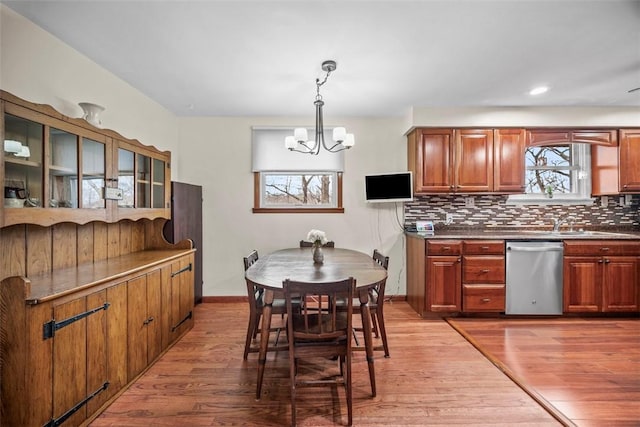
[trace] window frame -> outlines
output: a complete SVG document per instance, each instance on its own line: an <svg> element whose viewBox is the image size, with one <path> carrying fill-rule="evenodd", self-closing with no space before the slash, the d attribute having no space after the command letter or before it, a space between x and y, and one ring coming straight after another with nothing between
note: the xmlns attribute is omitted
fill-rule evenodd
<svg viewBox="0 0 640 427"><path fill-rule="evenodd" d="M577 167L578 169L586 172L586 177L581 179L572 173L571 179L572 185L578 189L574 192L570 193L554 193L552 198L547 197L545 194L531 193L509 195L505 204L513 205L593 205L596 199L591 196L591 182L592 176L591 165L590 144L584 143L567 142L563 143L536 145L533 147L556 146L560 146L571 145L572 157L575 160L569 168ZM526 147L524 154L526 159L527 149L532 147ZM525 159L525 169L522 173L526 174L526 161Z"/></svg>
<svg viewBox="0 0 640 427"><path fill-rule="evenodd" d="M336 207L316 207L312 205L308 207L262 207L262 196L263 174L274 173L267 171L257 171L252 174L254 174L254 202L253 213L340 213L344 213L343 200L343 172L337 171L278 171L277 173L283 175L290 174L294 174L298 175L302 173L312 174L313 172L325 174L328 173L336 175L335 191L336 195Z"/></svg>

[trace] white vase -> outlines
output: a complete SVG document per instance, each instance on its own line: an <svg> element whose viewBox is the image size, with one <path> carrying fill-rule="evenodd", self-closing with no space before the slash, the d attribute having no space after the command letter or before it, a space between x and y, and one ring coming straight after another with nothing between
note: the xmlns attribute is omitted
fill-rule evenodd
<svg viewBox="0 0 640 427"><path fill-rule="evenodd" d="M83 102L78 104L83 110L84 114L82 118L91 124L97 127L101 127L102 124L99 115L106 109L99 105L91 103Z"/></svg>
<svg viewBox="0 0 640 427"><path fill-rule="evenodd" d="M321 246L314 246L313 253L313 258L314 264L322 264L324 260L324 255Z"/></svg>

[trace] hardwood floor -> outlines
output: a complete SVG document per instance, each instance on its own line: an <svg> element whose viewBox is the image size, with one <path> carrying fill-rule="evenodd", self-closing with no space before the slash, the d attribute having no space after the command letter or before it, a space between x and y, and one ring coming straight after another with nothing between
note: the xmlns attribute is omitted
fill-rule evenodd
<svg viewBox="0 0 640 427"><path fill-rule="evenodd" d="M537 319L451 319L450 323L464 334L508 375L531 391L532 396L538 399L551 410L561 413L579 427L604 426L640 426L640 319Z"/></svg>
<svg viewBox="0 0 640 427"><path fill-rule="evenodd" d="M442 320L422 320L405 302L394 302L384 306L391 357L385 358L377 351L375 361L378 397L371 398L367 367L363 351L354 354L354 426L389 426L412 425L450 426L454 425L543 427L562 425L555 418L505 375L448 324ZM187 426L242 425L270 426L289 425L290 409L288 381L288 361L286 352L268 354L262 398L255 400L257 354L251 353L247 362L242 357L248 312L248 307L242 303L210 304L197 305L195 327L94 421L90 426ZM304 426L342 425L346 424L346 405L343 389L323 388L301 389L297 412L298 424Z"/></svg>

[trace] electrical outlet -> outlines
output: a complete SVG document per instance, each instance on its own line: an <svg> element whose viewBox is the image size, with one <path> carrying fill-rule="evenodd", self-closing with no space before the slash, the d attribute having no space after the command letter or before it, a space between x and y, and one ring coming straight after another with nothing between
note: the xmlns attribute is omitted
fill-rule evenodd
<svg viewBox="0 0 640 427"><path fill-rule="evenodd" d="M475 205L475 201L474 197L465 197L464 202L465 200L465 207L474 207Z"/></svg>
<svg viewBox="0 0 640 427"><path fill-rule="evenodd" d="M454 219L453 214L449 213L446 213L445 220L445 224L449 224L453 223Z"/></svg>

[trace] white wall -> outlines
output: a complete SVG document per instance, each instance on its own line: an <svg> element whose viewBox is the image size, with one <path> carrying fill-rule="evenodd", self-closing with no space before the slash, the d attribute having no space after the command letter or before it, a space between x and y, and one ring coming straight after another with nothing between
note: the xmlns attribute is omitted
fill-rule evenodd
<svg viewBox="0 0 640 427"><path fill-rule="evenodd" d="M177 118L152 100L0 3L0 88L26 100L51 105L63 114L79 118L82 112L76 103L85 101L100 104L107 108L101 117L105 127L113 129L125 136L172 152L172 180L203 185L204 209L204 296L245 295L241 257L253 249L265 253L283 247L295 246L311 228L323 229L337 245L370 253L376 247L391 257L387 291L392 294L405 294L404 239L396 219L396 206L387 204L366 205L363 196L364 175L368 173L393 172L407 170L405 133L411 126L487 126L638 125L638 109L517 109L414 109L403 118L394 119L338 118L330 116L330 109L325 112L328 125L343 125L356 135L356 146L346 154L344 181L344 214L253 214L253 176L251 172L251 126L291 126L312 124L313 111L303 118L270 117L220 118ZM397 214L401 223L402 207L398 206Z"/></svg>
<svg viewBox="0 0 640 427"><path fill-rule="evenodd" d="M190 149L180 151L179 161L182 181L203 184L204 212L204 295L241 295L245 293L241 258L253 249L265 253L284 247L297 246L311 228L321 229L340 247L347 247L370 254L375 247L391 257L387 289L392 293L405 294L404 259L404 238L400 226L396 224L396 204L365 204L364 199L364 174L406 170L406 142L402 134L402 121L397 119L351 119L333 120L327 116L326 121L332 124L343 124L356 135L356 146L345 154L344 193L345 214L253 214L253 174L251 170L251 126L286 126L307 125L314 117L311 110L306 122L299 119L278 117L266 118L197 118L180 120L180 138ZM398 205L397 211L402 224L402 205Z"/></svg>

